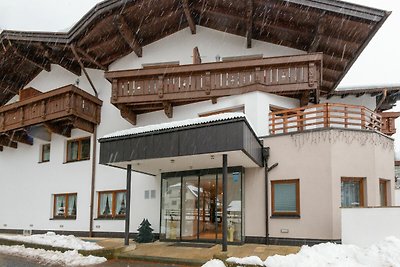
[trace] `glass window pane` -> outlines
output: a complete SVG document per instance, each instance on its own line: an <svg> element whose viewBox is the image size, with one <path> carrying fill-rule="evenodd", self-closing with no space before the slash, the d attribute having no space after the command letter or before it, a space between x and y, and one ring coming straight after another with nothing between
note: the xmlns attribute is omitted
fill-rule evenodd
<svg viewBox="0 0 400 267"><path fill-rule="evenodd" d="M68 141L67 150L68 154L67 155L67 161L71 161L78 160L78 142L76 141L70 141L69 143Z"/></svg>
<svg viewBox="0 0 400 267"><path fill-rule="evenodd" d="M179 177L174 178L162 179L162 202L161 225L161 239L180 239L180 232L181 210L181 178Z"/></svg>
<svg viewBox="0 0 400 267"><path fill-rule="evenodd" d="M361 205L360 200L360 182L358 181L342 181L341 186L341 197L342 207L357 207Z"/></svg>
<svg viewBox="0 0 400 267"><path fill-rule="evenodd" d="M90 138L82 140L81 141L81 159L89 159L90 157Z"/></svg>
<svg viewBox="0 0 400 267"><path fill-rule="evenodd" d="M57 195L59 196L55 196L55 216L64 216L65 214L65 210L66 200L65 195Z"/></svg>
<svg viewBox="0 0 400 267"><path fill-rule="evenodd" d="M116 215L119 216L124 216L126 213L126 192L119 192L117 193L116 194Z"/></svg>
<svg viewBox="0 0 400 267"><path fill-rule="evenodd" d="M100 193L100 201L99 210L100 216L112 216L112 210L113 204L112 193Z"/></svg>
<svg viewBox="0 0 400 267"><path fill-rule="evenodd" d="M50 144L46 144L42 146L42 162L48 162L50 159Z"/></svg>
<svg viewBox="0 0 400 267"><path fill-rule="evenodd" d="M68 207L67 216L76 216L77 212L77 195L73 194L75 195L68 195Z"/></svg>
<svg viewBox="0 0 400 267"><path fill-rule="evenodd" d="M274 186L274 211L277 212L296 212L297 210L297 205L296 198L297 200L296 191L296 183L276 183L272 186Z"/></svg>

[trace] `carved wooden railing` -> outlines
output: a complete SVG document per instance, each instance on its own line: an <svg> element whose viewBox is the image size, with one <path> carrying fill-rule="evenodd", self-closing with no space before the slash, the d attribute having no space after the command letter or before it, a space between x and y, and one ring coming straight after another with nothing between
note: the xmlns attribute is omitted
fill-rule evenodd
<svg viewBox="0 0 400 267"><path fill-rule="evenodd" d="M132 112L139 113L153 111L143 109L143 104L150 103L154 109L158 103L161 108L166 103L193 102L225 96L244 93L257 90L266 92L287 94L291 93L297 93L302 90L319 90L321 79L322 53L304 55L253 59L186 65L163 65L133 70L106 72L106 78L112 82L112 93L111 102L122 110L124 105L128 105ZM135 104L142 105L142 109L135 109Z"/></svg>
<svg viewBox="0 0 400 267"><path fill-rule="evenodd" d="M65 119L71 120L71 123L76 123L80 125L76 128L81 128L88 131L92 129L91 125L96 125L100 123L100 113L102 101L80 89L72 85L70 85L47 92L34 97L1 107L0 108L0 134L47 122L58 122Z"/></svg>
<svg viewBox="0 0 400 267"><path fill-rule="evenodd" d="M360 129L366 129L380 132L382 129L382 117L373 111L363 106L325 103L325 104L312 105L298 108L279 111L270 113L269 118L269 124L270 134L277 134L299 132L312 129L333 127L337 128Z"/></svg>

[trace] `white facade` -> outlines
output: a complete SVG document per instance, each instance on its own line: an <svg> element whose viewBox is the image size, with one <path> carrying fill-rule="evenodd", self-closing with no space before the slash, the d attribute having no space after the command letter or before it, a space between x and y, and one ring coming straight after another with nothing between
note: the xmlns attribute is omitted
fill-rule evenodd
<svg viewBox="0 0 400 267"><path fill-rule="evenodd" d="M92 135L80 130L73 130L70 139L52 133L50 162L38 164L41 145L47 142L35 138L33 146L18 144L18 149L5 148L0 155L0 209L2 213L0 217L0 230L17 230L26 229L89 232L91 169L92 160L77 162L65 163L66 147L67 140ZM303 54L306 52L254 40L252 49L245 48L245 38L197 26L197 34L192 35L189 29L182 30L143 48L143 57L139 58L133 53L122 58L110 65L110 70L141 68L142 64L174 61L178 61L182 64L190 64L192 60L192 49L197 46L204 62L214 62L216 57L222 57L261 54L265 57ZM198 117L200 114L243 106L247 119L259 137L268 136L268 114L270 105L286 108L294 108L299 106L299 101L294 99L261 92L253 92L245 94L219 98L216 104L206 101L182 106L174 107L174 115L171 120L165 116L164 111L160 111L139 115L137 121L137 126L147 125ZM131 230L135 232L143 218L148 218L155 232L159 232L160 212L160 193L161 183L160 178L134 172L132 179ZM97 219L97 192L101 191L126 189L126 171L96 164L96 172L93 231L98 232L124 232L124 220L107 220ZM101 137L112 132L134 127L122 118L118 109L110 104L111 84L105 79L102 71L88 69L88 72L96 87L103 103L101 115L101 123L98 127L97 136ZM85 76L78 77L57 65L52 65L52 72L42 72L26 86L33 87L44 92L70 84L76 84L79 78L78 87L92 94L94 94ZM60 193L77 193L77 220L53 220L53 195ZM363 105L375 109L375 98L364 96L359 98L331 98L328 102L339 102ZM260 217L256 209L247 207L245 235L262 236L262 231L255 230L262 226L262 217L258 227L251 227L251 216ZM247 170L248 175L255 173L260 181L253 183L245 178L244 186L264 197L263 188L257 185L263 184L261 176L263 168ZM156 190L156 198L145 199L144 195L146 190ZM245 195L245 202L256 203L253 195ZM95 143L99 147L97 140L92 140L91 146Z"/></svg>

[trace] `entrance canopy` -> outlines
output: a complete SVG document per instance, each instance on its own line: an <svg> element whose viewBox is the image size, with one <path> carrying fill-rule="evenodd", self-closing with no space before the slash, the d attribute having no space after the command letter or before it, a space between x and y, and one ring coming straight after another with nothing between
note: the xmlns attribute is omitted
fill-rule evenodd
<svg viewBox="0 0 400 267"><path fill-rule="evenodd" d="M222 161L222 154L228 154L228 166L259 167L263 166L262 151L263 146L250 126L243 113L228 113L205 117L141 127L137 127L107 135L100 139L100 164L123 168L127 168L128 164L132 165L133 170L155 175L166 172L221 167Z"/></svg>

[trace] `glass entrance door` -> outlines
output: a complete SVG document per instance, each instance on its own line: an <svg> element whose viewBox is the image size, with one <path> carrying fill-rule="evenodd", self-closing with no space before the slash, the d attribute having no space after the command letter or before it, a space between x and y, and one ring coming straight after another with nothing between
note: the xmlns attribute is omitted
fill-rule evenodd
<svg viewBox="0 0 400 267"><path fill-rule="evenodd" d="M217 238L218 226L217 203L217 190L218 192L216 174L206 175L200 176L200 187L201 189L199 197L199 204L200 202L199 211L199 239L206 240L214 240Z"/></svg>
<svg viewBox="0 0 400 267"><path fill-rule="evenodd" d="M199 176L190 176L188 177L183 177L182 196L182 237L181 235L182 240L196 240L198 237L198 230L199 208L199 195L203 190L199 186Z"/></svg>

